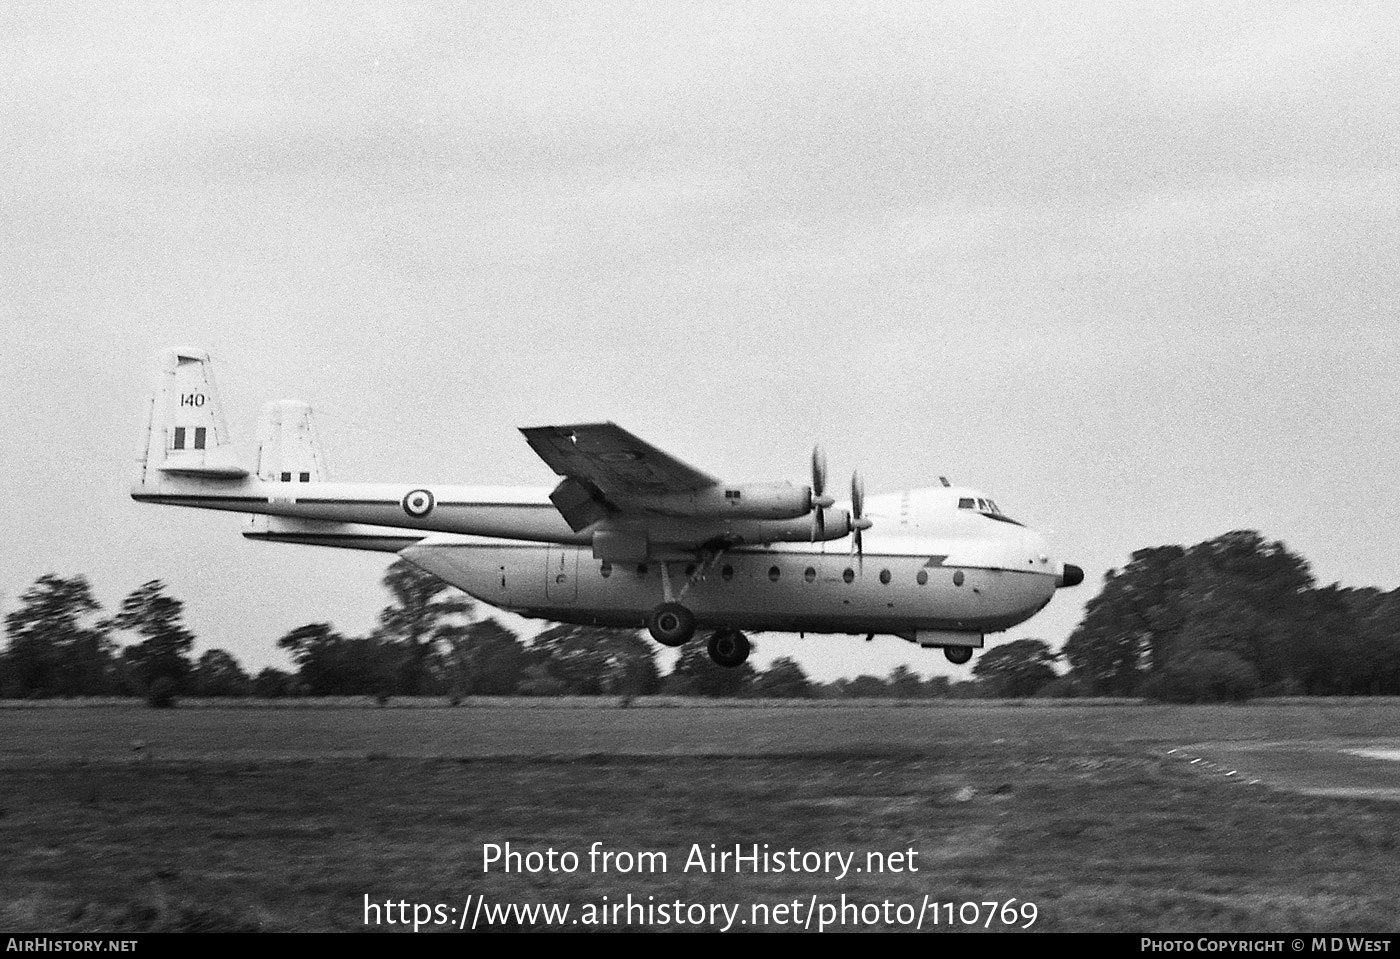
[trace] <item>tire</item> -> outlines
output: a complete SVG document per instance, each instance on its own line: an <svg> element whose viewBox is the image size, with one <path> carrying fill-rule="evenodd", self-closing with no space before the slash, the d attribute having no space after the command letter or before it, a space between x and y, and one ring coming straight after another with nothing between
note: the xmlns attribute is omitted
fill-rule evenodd
<svg viewBox="0 0 1400 959"><path fill-rule="evenodd" d="M696 630L696 622L694 614L685 606L675 602L661 604L654 608L648 618L647 624L649 632L656 641L668 647L679 647L692 638Z"/></svg>
<svg viewBox="0 0 1400 959"><path fill-rule="evenodd" d="M973 655L973 648L966 646L946 646L944 650L945 657L952 663L959 665L965 664L971 660Z"/></svg>
<svg viewBox="0 0 1400 959"><path fill-rule="evenodd" d="M709 655L715 664L725 668L734 668L744 664L750 653L751 645L747 637L740 631L728 629L723 629L715 632L711 637L708 644Z"/></svg>

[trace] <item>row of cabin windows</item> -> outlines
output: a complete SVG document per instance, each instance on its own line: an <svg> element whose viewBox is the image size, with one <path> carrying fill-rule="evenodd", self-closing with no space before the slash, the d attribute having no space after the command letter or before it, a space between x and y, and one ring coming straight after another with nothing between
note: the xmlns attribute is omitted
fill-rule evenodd
<svg viewBox="0 0 1400 959"><path fill-rule="evenodd" d="M817 577L816 568L808 566L803 573L804 581L810 583L815 581ZM920 568L915 577L918 586L926 585L929 579L928 571ZM604 579L612 575L612 563L605 561L600 565L600 574ZM773 565L768 572L769 581L776 582L781 578L781 568ZM721 576L726 581L733 580L734 568L727 564L721 568ZM893 578L890 570L884 568L879 575L880 582L884 585L889 585ZM842 573L842 580L849 585L855 578L855 571L848 567ZM953 576L954 585L962 586L965 580L964 572L957 570ZM647 564L639 564L636 568L637 577L646 577L648 570ZM686 577L693 575L696 569L695 564L688 564L686 571Z"/></svg>
<svg viewBox="0 0 1400 959"><path fill-rule="evenodd" d="M202 450L206 448L207 428L201 427L193 429L193 442L191 446L187 446L187 435L190 431L184 427L175 427L173 433L172 449L177 450L191 449Z"/></svg>

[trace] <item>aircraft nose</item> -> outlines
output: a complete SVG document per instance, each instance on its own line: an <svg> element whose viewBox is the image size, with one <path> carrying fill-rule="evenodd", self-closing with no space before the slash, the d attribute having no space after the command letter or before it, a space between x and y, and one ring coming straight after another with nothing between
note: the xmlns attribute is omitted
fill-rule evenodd
<svg viewBox="0 0 1400 959"><path fill-rule="evenodd" d="M1057 580L1056 587L1072 587L1082 583L1084 576L1083 569L1075 565L1067 563L1063 564L1061 573Z"/></svg>

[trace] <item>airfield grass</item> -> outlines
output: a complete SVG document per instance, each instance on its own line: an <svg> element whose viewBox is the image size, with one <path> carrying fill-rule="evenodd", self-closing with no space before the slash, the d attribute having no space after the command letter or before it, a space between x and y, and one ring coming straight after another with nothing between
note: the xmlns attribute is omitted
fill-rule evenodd
<svg viewBox="0 0 1400 959"><path fill-rule="evenodd" d="M775 708L331 710L150 710L135 708L0 710L6 742L0 756L0 926L19 931L364 930L364 900L460 905L472 894L492 903L570 903L574 911L606 900L734 904L804 902L894 903L1016 901L1038 906L1037 931L1393 931L1400 926L1400 803L1307 797L1200 772L1166 751L1194 740L1369 736L1393 731L1400 706L1389 700L1330 706L1170 707L1133 706L779 709ZM834 874L708 874L683 869L691 843L857 853L917 850L918 872ZM509 843L516 851L574 850L582 861L576 874L483 872L483 843ZM667 852L666 872L589 872L587 851L595 840L610 850ZM604 749L581 730L600 730L618 747Z"/></svg>

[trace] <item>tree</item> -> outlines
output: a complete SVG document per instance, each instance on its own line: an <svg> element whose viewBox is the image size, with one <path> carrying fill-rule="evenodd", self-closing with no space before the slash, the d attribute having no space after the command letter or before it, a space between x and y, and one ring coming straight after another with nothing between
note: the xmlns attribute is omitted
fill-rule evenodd
<svg viewBox="0 0 1400 959"><path fill-rule="evenodd" d="M814 694L813 685L800 665L792 657L779 657L773 661L767 669L758 673L753 681L753 689L756 696L774 698L811 698Z"/></svg>
<svg viewBox="0 0 1400 959"><path fill-rule="evenodd" d="M88 581L81 575L66 579L54 574L44 574L20 598L21 607L5 615L8 644L3 660L3 692L10 696L97 695L113 691L113 648L105 625L100 619L100 606L92 596Z"/></svg>
<svg viewBox="0 0 1400 959"><path fill-rule="evenodd" d="M890 696L890 688L882 678L867 674L862 674L851 680L846 689L846 695L852 698L886 698Z"/></svg>
<svg viewBox="0 0 1400 959"><path fill-rule="evenodd" d="M260 698L279 698L291 695L295 682L295 677L287 672L271 667L267 667L260 671L253 681L253 695Z"/></svg>
<svg viewBox="0 0 1400 959"><path fill-rule="evenodd" d="M1057 677L1052 664L1059 658L1045 641L1034 639L1022 639L987 650L976 661L972 670L973 674L988 684L993 695L1016 698L1032 696Z"/></svg>
<svg viewBox="0 0 1400 959"><path fill-rule="evenodd" d="M445 637L445 631L461 624L456 621L470 615L474 604L442 580L399 558L389 566L382 580L394 601L380 613L380 631L383 638L400 645L405 653L398 677L398 692L409 695L416 695L426 690L429 681L431 661Z"/></svg>
<svg viewBox="0 0 1400 959"><path fill-rule="evenodd" d="M923 685L917 673L905 665L901 664L892 670L886 682L889 690L889 694L897 698L919 698L924 695Z"/></svg>
<svg viewBox="0 0 1400 959"><path fill-rule="evenodd" d="M530 649L548 671L548 675L561 682L568 693L578 695L646 695L656 692L660 680L652 644L633 630L560 624L545 631L535 638Z"/></svg>
<svg viewBox="0 0 1400 959"><path fill-rule="evenodd" d="M1356 639L1349 676L1348 691L1354 694L1400 695L1400 589L1384 593L1375 589L1340 590L1341 597L1350 611L1356 632Z"/></svg>
<svg viewBox="0 0 1400 959"><path fill-rule="evenodd" d="M928 698L948 698L952 696L952 683L950 678L946 676L932 676L923 683L921 695Z"/></svg>
<svg viewBox="0 0 1400 959"><path fill-rule="evenodd" d="M1065 645L1064 654L1076 676L1086 681L1095 692L1134 696L1146 672L1154 665L1164 664L1173 638L1184 617L1180 599L1186 580L1184 568L1186 551L1178 545L1135 550L1126 569L1108 571L1102 591L1088 602L1085 615Z"/></svg>
<svg viewBox="0 0 1400 959"><path fill-rule="evenodd" d="M706 643L694 640L682 646L672 672L662 690L681 695L694 695L710 697L736 697L744 695L749 691L756 672L749 660L735 668L722 667L715 664L709 656Z"/></svg>
<svg viewBox="0 0 1400 959"><path fill-rule="evenodd" d="M158 678L168 678L176 691L184 691L192 668L190 656L195 636L182 624L183 602L165 595L165 585L158 579L144 584L126 597L118 614L110 623L117 629L133 631L146 638L140 642L122 649L123 658L131 665L142 684L148 687Z"/></svg>
<svg viewBox="0 0 1400 959"><path fill-rule="evenodd" d="M1176 658L1163 669L1156 672L1145 685L1144 692L1148 697L1173 702L1204 702L1243 701L1257 694L1260 687L1259 676L1252 666L1233 653L1216 649L1201 649Z"/></svg>
<svg viewBox="0 0 1400 959"><path fill-rule="evenodd" d="M314 623L298 627L279 639L276 646L290 652L292 660L298 667L297 678L311 695L386 695L392 691L395 674L402 658L396 651L375 638L347 638L337 632L327 623Z"/></svg>
<svg viewBox="0 0 1400 959"><path fill-rule="evenodd" d="M490 695L501 696L514 694L525 679L531 658L529 652L516 635L493 618L442 632L448 648L444 655L445 683L454 695Z"/></svg>
<svg viewBox="0 0 1400 959"><path fill-rule="evenodd" d="M1348 629L1345 604L1334 599L1318 600L1307 561L1256 532L1240 529L1190 547L1165 546L1135 551L1130 564L1121 571L1110 571L1100 594L1089 601L1084 618L1063 649L1073 677L1095 693L1136 695L1147 676L1165 670L1175 659L1206 651L1225 652L1251 667L1264 685L1273 688L1297 681L1306 670L1310 651L1325 647L1330 639L1320 634L1337 628Z"/></svg>
<svg viewBox="0 0 1400 959"><path fill-rule="evenodd" d="M232 655L223 649L210 649L201 656L194 666L192 684L194 695L209 697L230 697L247 695L251 689L252 681Z"/></svg>

